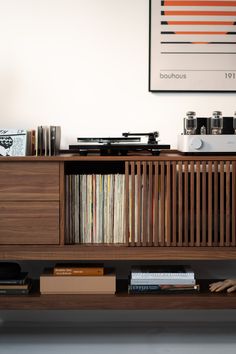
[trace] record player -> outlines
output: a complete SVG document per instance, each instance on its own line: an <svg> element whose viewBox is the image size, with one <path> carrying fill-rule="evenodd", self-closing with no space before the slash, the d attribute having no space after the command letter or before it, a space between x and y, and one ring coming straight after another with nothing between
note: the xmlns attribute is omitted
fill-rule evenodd
<svg viewBox="0 0 236 354"><path fill-rule="evenodd" d="M96 154L104 156L108 155L115 156L113 155L121 156L142 154L155 155L159 155L162 149L170 149L170 145L164 144L159 144L157 138L159 137L159 133L156 131L148 133L133 133L127 132L122 134L122 137L85 137L77 138L78 145L69 145L69 149L68 152L72 153L76 153L80 155ZM145 136L147 141L143 142L142 139Z"/></svg>

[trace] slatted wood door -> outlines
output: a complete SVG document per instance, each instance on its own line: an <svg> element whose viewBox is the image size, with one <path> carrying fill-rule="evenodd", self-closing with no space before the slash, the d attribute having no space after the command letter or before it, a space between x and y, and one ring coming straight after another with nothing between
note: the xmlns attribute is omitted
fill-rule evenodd
<svg viewBox="0 0 236 354"><path fill-rule="evenodd" d="M227 247L236 245L236 232L235 228L236 208L236 162L228 160L221 161L188 159L176 161L169 160L145 161L126 161L126 168L126 243L131 246L174 246L209 247L216 246Z"/></svg>

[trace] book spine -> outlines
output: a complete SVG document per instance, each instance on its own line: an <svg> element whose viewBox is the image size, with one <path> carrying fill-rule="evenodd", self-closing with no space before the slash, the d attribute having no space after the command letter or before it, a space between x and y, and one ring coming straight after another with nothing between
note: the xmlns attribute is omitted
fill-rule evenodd
<svg viewBox="0 0 236 354"><path fill-rule="evenodd" d="M28 295L29 293L29 289L0 289L0 295Z"/></svg>
<svg viewBox="0 0 236 354"><path fill-rule="evenodd" d="M128 293L131 294L145 294L171 292L195 292L200 290L200 289L199 285L187 286L176 286L174 285L170 286L166 285L161 286L157 285L129 285L128 288Z"/></svg>
<svg viewBox="0 0 236 354"><path fill-rule="evenodd" d="M129 294L148 293L153 293L160 292L161 289L159 285L129 285L128 288L128 292Z"/></svg>
<svg viewBox="0 0 236 354"><path fill-rule="evenodd" d="M100 268L96 269L89 269L77 268L79 269L73 268L75 269L70 268L66 269L67 268L60 269L54 268L53 274L56 275L81 276L100 276L104 275L104 269Z"/></svg>
<svg viewBox="0 0 236 354"><path fill-rule="evenodd" d="M191 285L180 285L177 284L173 285L160 285L161 290L164 291L184 291L195 290L199 291L200 289L200 288L199 284Z"/></svg>
<svg viewBox="0 0 236 354"><path fill-rule="evenodd" d="M0 280L0 285L23 285L28 281L25 279L3 279L5 280Z"/></svg>
<svg viewBox="0 0 236 354"><path fill-rule="evenodd" d="M33 129L31 131L31 154L34 155L36 154L36 131L37 130Z"/></svg>

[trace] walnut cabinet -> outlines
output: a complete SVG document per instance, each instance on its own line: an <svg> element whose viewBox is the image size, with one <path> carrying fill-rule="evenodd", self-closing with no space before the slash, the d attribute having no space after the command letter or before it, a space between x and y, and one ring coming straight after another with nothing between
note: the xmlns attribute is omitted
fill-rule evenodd
<svg viewBox="0 0 236 354"><path fill-rule="evenodd" d="M0 258L3 262L7 260L30 261L63 260L124 262L181 260L189 263L193 260L236 260L236 254L236 156L184 156L172 152L154 156L71 156L67 155L52 157L0 157ZM40 295L37 290L37 282L30 296L0 296L0 308L9 309L184 309L221 309L236 308L236 295L210 294L204 281L199 294L146 295L131 296L127 294L125 285L120 281L117 285L117 294L104 296L98 295L83 296L79 295ZM69 176L82 175L106 175L123 175L124 189L122 200L122 217L118 218L121 223L122 236L121 241L113 239L97 242L93 224L89 242L80 242L79 228L75 232L72 214L84 213L83 206L72 208L75 198L73 189L68 189ZM106 229L107 216L103 216L103 225ZM71 238L72 232L76 233L77 241Z"/></svg>

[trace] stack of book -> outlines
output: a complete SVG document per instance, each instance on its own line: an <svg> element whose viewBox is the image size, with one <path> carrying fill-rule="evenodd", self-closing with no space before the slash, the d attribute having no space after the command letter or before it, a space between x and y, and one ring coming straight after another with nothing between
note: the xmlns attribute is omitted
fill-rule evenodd
<svg viewBox="0 0 236 354"><path fill-rule="evenodd" d="M0 279L0 295L28 295L30 291L31 287L31 281L28 277L28 273L26 272L20 272L17 276L13 277L5 277L2 279Z"/></svg>
<svg viewBox="0 0 236 354"><path fill-rule="evenodd" d="M114 294L116 291L116 278L114 270L110 269L105 269L103 265L99 264L56 264L54 268L50 269L45 269L44 273L40 277L40 290L41 294Z"/></svg>
<svg viewBox="0 0 236 354"><path fill-rule="evenodd" d="M195 275L192 269L188 266L135 266L131 268L130 282L128 286L128 291L130 294L147 293L176 292L180 292L199 291L199 286L196 282Z"/></svg>

